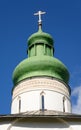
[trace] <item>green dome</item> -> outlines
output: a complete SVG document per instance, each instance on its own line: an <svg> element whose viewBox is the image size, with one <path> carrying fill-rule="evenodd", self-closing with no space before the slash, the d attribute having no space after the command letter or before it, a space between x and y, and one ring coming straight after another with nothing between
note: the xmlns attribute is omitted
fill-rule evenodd
<svg viewBox="0 0 81 130"><path fill-rule="evenodd" d="M57 59L50 56L40 56L42 57L36 56L32 56L34 57L31 57L22 61L15 69L13 73L13 79L14 85L15 85L21 81L27 78L38 76L44 76L53 77L61 80L68 84L69 78L69 74L67 69L63 63Z"/></svg>
<svg viewBox="0 0 81 130"><path fill-rule="evenodd" d="M14 85L18 84L21 81L28 78L40 76L53 77L63 81L67 84L68 84L69 78L69 73L67 69L63 63L57 59L53 57L54 48L53 47L53 43L54 43L53 39L50 34L46 33L41 30L41 26L39 26L39 28L38 32L35 33L30 36L28 40L28 48L27 52L28 54L28 58L22 61L15 69L13 73L13 81Z"/></svg>
<svg viewBox="0 0 81 130"><path fill-rule="evenodd" d="M30 36L28 40L28 46L31 46L32 44L39 43L45 43L50 45L53 46L53 39L50 34L44 32L40 29L39 28L38 32L35 33Z"/></svg>

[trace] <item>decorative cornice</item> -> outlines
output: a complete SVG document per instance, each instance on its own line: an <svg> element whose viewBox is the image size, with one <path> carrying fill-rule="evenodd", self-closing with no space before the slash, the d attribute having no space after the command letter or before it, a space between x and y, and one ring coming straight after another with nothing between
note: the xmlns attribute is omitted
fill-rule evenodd
<svg viewBox="0 0 81 130"><path fill-rule="evenodd" d="M14 88L13 93L13 98L14 98L19 95L26 92L31 91L35 91L40 90L43 89L41 90L46 90L58 92L63 94L67 96L68 98L70 95L70 94L67 86L61 82L58 81L54 79L53 80L49 78L44 78L40 77L42 78L38 77L40 78L34 78L27 80L29 79L22 81L19 85L18 83L17 87Z"/></svg>

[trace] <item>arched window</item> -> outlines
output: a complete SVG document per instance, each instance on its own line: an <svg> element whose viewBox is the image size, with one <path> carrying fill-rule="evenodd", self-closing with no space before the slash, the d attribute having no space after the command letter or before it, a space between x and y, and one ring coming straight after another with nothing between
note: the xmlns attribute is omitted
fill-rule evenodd
<svg viewBox="0 0 81 130"><path fill-rule="evenodd" d="M18 96L18 111L20 114L21 110L21 98L22 97Z"/></svg>
<svg viewBox="0 0 81 130"><path fill-rule="evenodd" d="M45 94L43 90L40 94L41 96L41 110L44 111L45 109L45 98L44 94Z"/></svg>
<svg viewBox="0 0 81 130"><path fill-rule="evenodd" d="M65 112L65 102L66 98L67 97L63 96L63 112Z"/></svg>

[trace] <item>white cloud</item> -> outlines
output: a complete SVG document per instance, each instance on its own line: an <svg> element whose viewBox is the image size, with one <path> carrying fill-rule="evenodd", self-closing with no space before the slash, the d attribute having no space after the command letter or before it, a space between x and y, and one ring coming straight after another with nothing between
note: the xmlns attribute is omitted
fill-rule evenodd
<svg viewBox="0 0 81 130"><path fill-rule="evenodd" d="M73 93L72 91L72 96L75 97L77 96L77 99L76 104L73 104L72 111L74 113L81 114L81 86L74 88Z"/></svg>

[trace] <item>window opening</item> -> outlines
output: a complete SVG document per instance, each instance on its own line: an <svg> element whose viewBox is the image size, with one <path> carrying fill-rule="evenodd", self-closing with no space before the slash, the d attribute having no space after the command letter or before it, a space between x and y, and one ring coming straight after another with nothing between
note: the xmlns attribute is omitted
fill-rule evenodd
<svg viewBox="0 0 81 130"><path fill-rule="evenodd" d="M45 99L44 94L45 94L43 90L40 94L41 96L41 110L44 111L45 109Z"/></svg>
<svg viewBox="0 0 81 130"><path fill-rule="evenodd" d="M18 110L20 114L21 111L21 97L19 95L18 100Z"/></svg>
<svg viewBox="0 0 81 130"><path fill-rule="evenodd" d="M66 100L64 95L63 100L63 112L65 112L65 100Z"/></svg>
<svg viewBox="0 0 81 130"><path fill-rule="evenodd" d="M42 111L44 111L44 95L41 96L42 100Z"/></svg>

